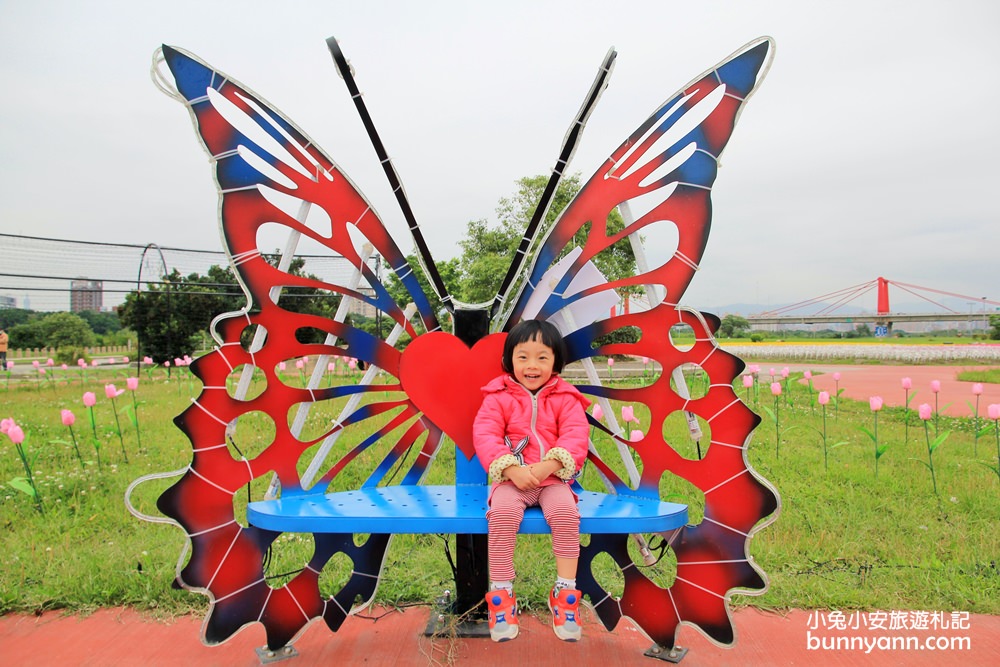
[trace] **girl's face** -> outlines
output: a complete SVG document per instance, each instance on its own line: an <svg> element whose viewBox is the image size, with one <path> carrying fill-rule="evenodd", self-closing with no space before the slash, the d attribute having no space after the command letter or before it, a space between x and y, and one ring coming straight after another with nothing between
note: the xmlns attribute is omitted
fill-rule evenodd
<svg viewBox="0 0 1000 667"><path fill-rule="evenodd" d="M533 339L517 345L514 348L512 357L514 376L519 383L533 393L546 384L553 375L554 360L555 356L552 349L539 341Z"/></svg>

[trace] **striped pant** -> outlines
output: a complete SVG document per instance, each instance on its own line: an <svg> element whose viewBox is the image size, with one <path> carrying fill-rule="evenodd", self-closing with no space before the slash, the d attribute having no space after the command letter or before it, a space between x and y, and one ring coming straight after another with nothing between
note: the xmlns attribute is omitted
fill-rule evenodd
<svg viewBox="0 0 1000 667"><path fill-rule="evenodd" d="M519 528L526 508L537 505L541 507L544 516L551 530L553 552L557 557L578 558L580 553L579 532L580 519L575 495L566 483L553 484L528 491L521 491L509 480L497 486L492 492L487 514L489 535L488 540L490 578L494 581L506 581L515 579L513 556Z"/></svg>

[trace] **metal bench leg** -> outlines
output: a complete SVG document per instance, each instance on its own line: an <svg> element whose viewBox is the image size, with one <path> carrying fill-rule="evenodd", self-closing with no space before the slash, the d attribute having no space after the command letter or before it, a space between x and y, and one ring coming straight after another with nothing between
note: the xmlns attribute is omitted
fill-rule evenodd
<svg viewBox="0 0 1000 667"><path fill-rule="evenodd" d="M651 648L644 652L644 656L676 664L679 663L688 652L687 648L676 646L672 648L663 647L658 644L654 644Z"/></svg>

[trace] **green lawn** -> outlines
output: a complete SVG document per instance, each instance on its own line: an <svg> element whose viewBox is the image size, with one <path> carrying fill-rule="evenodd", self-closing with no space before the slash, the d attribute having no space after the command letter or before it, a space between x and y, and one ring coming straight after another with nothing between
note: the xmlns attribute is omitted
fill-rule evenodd
<svg viewBox="0 0 1000 667"><path fill-rule="evenodd" d="M913 609L1000 614L1000 530L1000 484L995 430L976 437L972 419L941 418L938 429L949 434L933 458L939 494L933 493L923 423L900 408L884 409L879 415L879 444L888 446L874 475L874 443L861 427L872 430L874 417L866 404L845 401L827 406L827 458L824 462L822 411L806 388L791 383L790 405L781 400L777 424L763 408L775 409L766 387L757 406L753 392L736 389L764 417L749 446L750 462L781 492L782 506L778 520L755 536L750 552L771 579L771 589L763 597L735 598L736 603L773 608ZM124 374L90 369L85 380L74 370L52 382L0 381L3 417L13 417L28 433L27 447L44 512L8 481L25 475L9 439L0 440L0 517L4 544L0 560L0 613L61 608L80 610L125 605L172 615L207 608L207 598L170 587L185 540L177 526L139 521L126 511L122 498L130 482L145 474L183 469L191 459L190 446L171 421L200 390L184 370L168 382L162 369L143 377L137 393L141 443L124 409L133 402L128 391L116 400L123 433L119 442L112 405L102 391L105 381L125 386ZM429 602L453 585L442 536L397 536L391 546L378 596L381 603ZM519 545L519 593L528 608L543 608L552 573L548 536L523 536ZM283 535L276 544L268 572L281 574L301 567L311 550L311 535ZM133 497L139 510L155 516L154 500L173 480L163 478L138 487ZM98 466L91 428L80 398L86 389L98 395L95 417L102 464ZM689 485L664 481L664 492L683 495L692 507L692 520L699 520L700 492ZM78 460L59 412L65 407L76 413L75 433L84 462ZM673 574L669 555L651 571L655 580L668 584ZM621 590L615 568L609 567L597 577L611 591ZM680 447L695 447L680 431L665 434ZM585 485L596 486L597 476L588 469ZM331 577L348 562L331 565ZM929 439L935 439L934 423L929 421ZM636 406L641 425L648 419ZM255 481L252 494L263 492Z"/></svg>

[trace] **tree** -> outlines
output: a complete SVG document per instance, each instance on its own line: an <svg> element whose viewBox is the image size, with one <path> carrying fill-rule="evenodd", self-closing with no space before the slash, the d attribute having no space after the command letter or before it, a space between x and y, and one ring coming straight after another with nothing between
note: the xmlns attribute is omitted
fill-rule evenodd
<svg viewBox="0 0 1000 667"><path fill-rule="evenodd" d="M990 333L990 339L995 340L1000 340L1000 315L990 315L989 320L989 324L992 329Z"/></svg>
<svg viewBox="0 0 1000 667"><path fill-rule="evenodd" d="M109 312L101 312L90 310L85 310L78 313L79 317L86 321L93 333L100 336L116 333L122 329L121 323L117 313L113 311Z"/></svg>
<svg viewBox="0 0 1000 667"><path fill-rule="evenodd" d="M748 320L741 316L733 314L723 316L718 332L719 337L730 338L737 338L744 337L750 332L750 324Z"/></svg>
<svg viewBox="0 0 1000 667"><path fill-rule="evenodd" d="M47 346L55 349L74 348L84 348L94 344L94 334L90 327L84 319L75 314L67 312L57 312L45 316L40 322L40 328L42 332Z"/></svg>
<svg viewBox="0 0 1000 667"><path fill-rule="evenodd" d="M538 204L549 177L540 175L520 178L514 195L500 199L497 207L498 225L492 228L485 220L469 221L465 239L459 243L462 253L459 260L462 300L472 302L492 300L506 274L512 258ZM630 244L625 240L596 255L594 264L608 280L612 281L635 275L636 263ZM582 186L579 173L563 177L558 187L537 238L541 240L565 208L579 192ZM584 244L591 233L591 223L586 223L576 234L573 240L563 252ZM624 230L624 221L616 209L610 213L607 223L609 235ZM641 292L641 288L636 287L635 292Z"/></svg>
<svg viewBox="0 0 1000 667"><path fill-rule="evenodd" d="M246 303L246 298L232 274L227 268L212 265L205 276L194 273L182 277L176 269L159 283L148 285L146 291L129 293L118 312L122 324L136 331L140 344L140 353L152 357L157 363L189 354L198 348L200 335L208 330L211 322L218 314L240 310ZM314 314L332 318L340 299L338 295L333 295L311 287L290 287L284 289L279 303L283 309L293 312ZM326 333L315 329L296 332L297 337L302 343L321 342ZM303 273L305 260L296 257L289 265L289 274L316 279ZM266 259L274 265L278 262L278 255L267 255ZM252 334L248 331L244 335L247 342Z"/></svg>
<svg viewBox="0 0 1000 667"><path fill-rule="evenodd" d="M36 317L35 311L17 308L0 308L0 328L10 332L15 326L28 323L32 318Z"/></svg>

